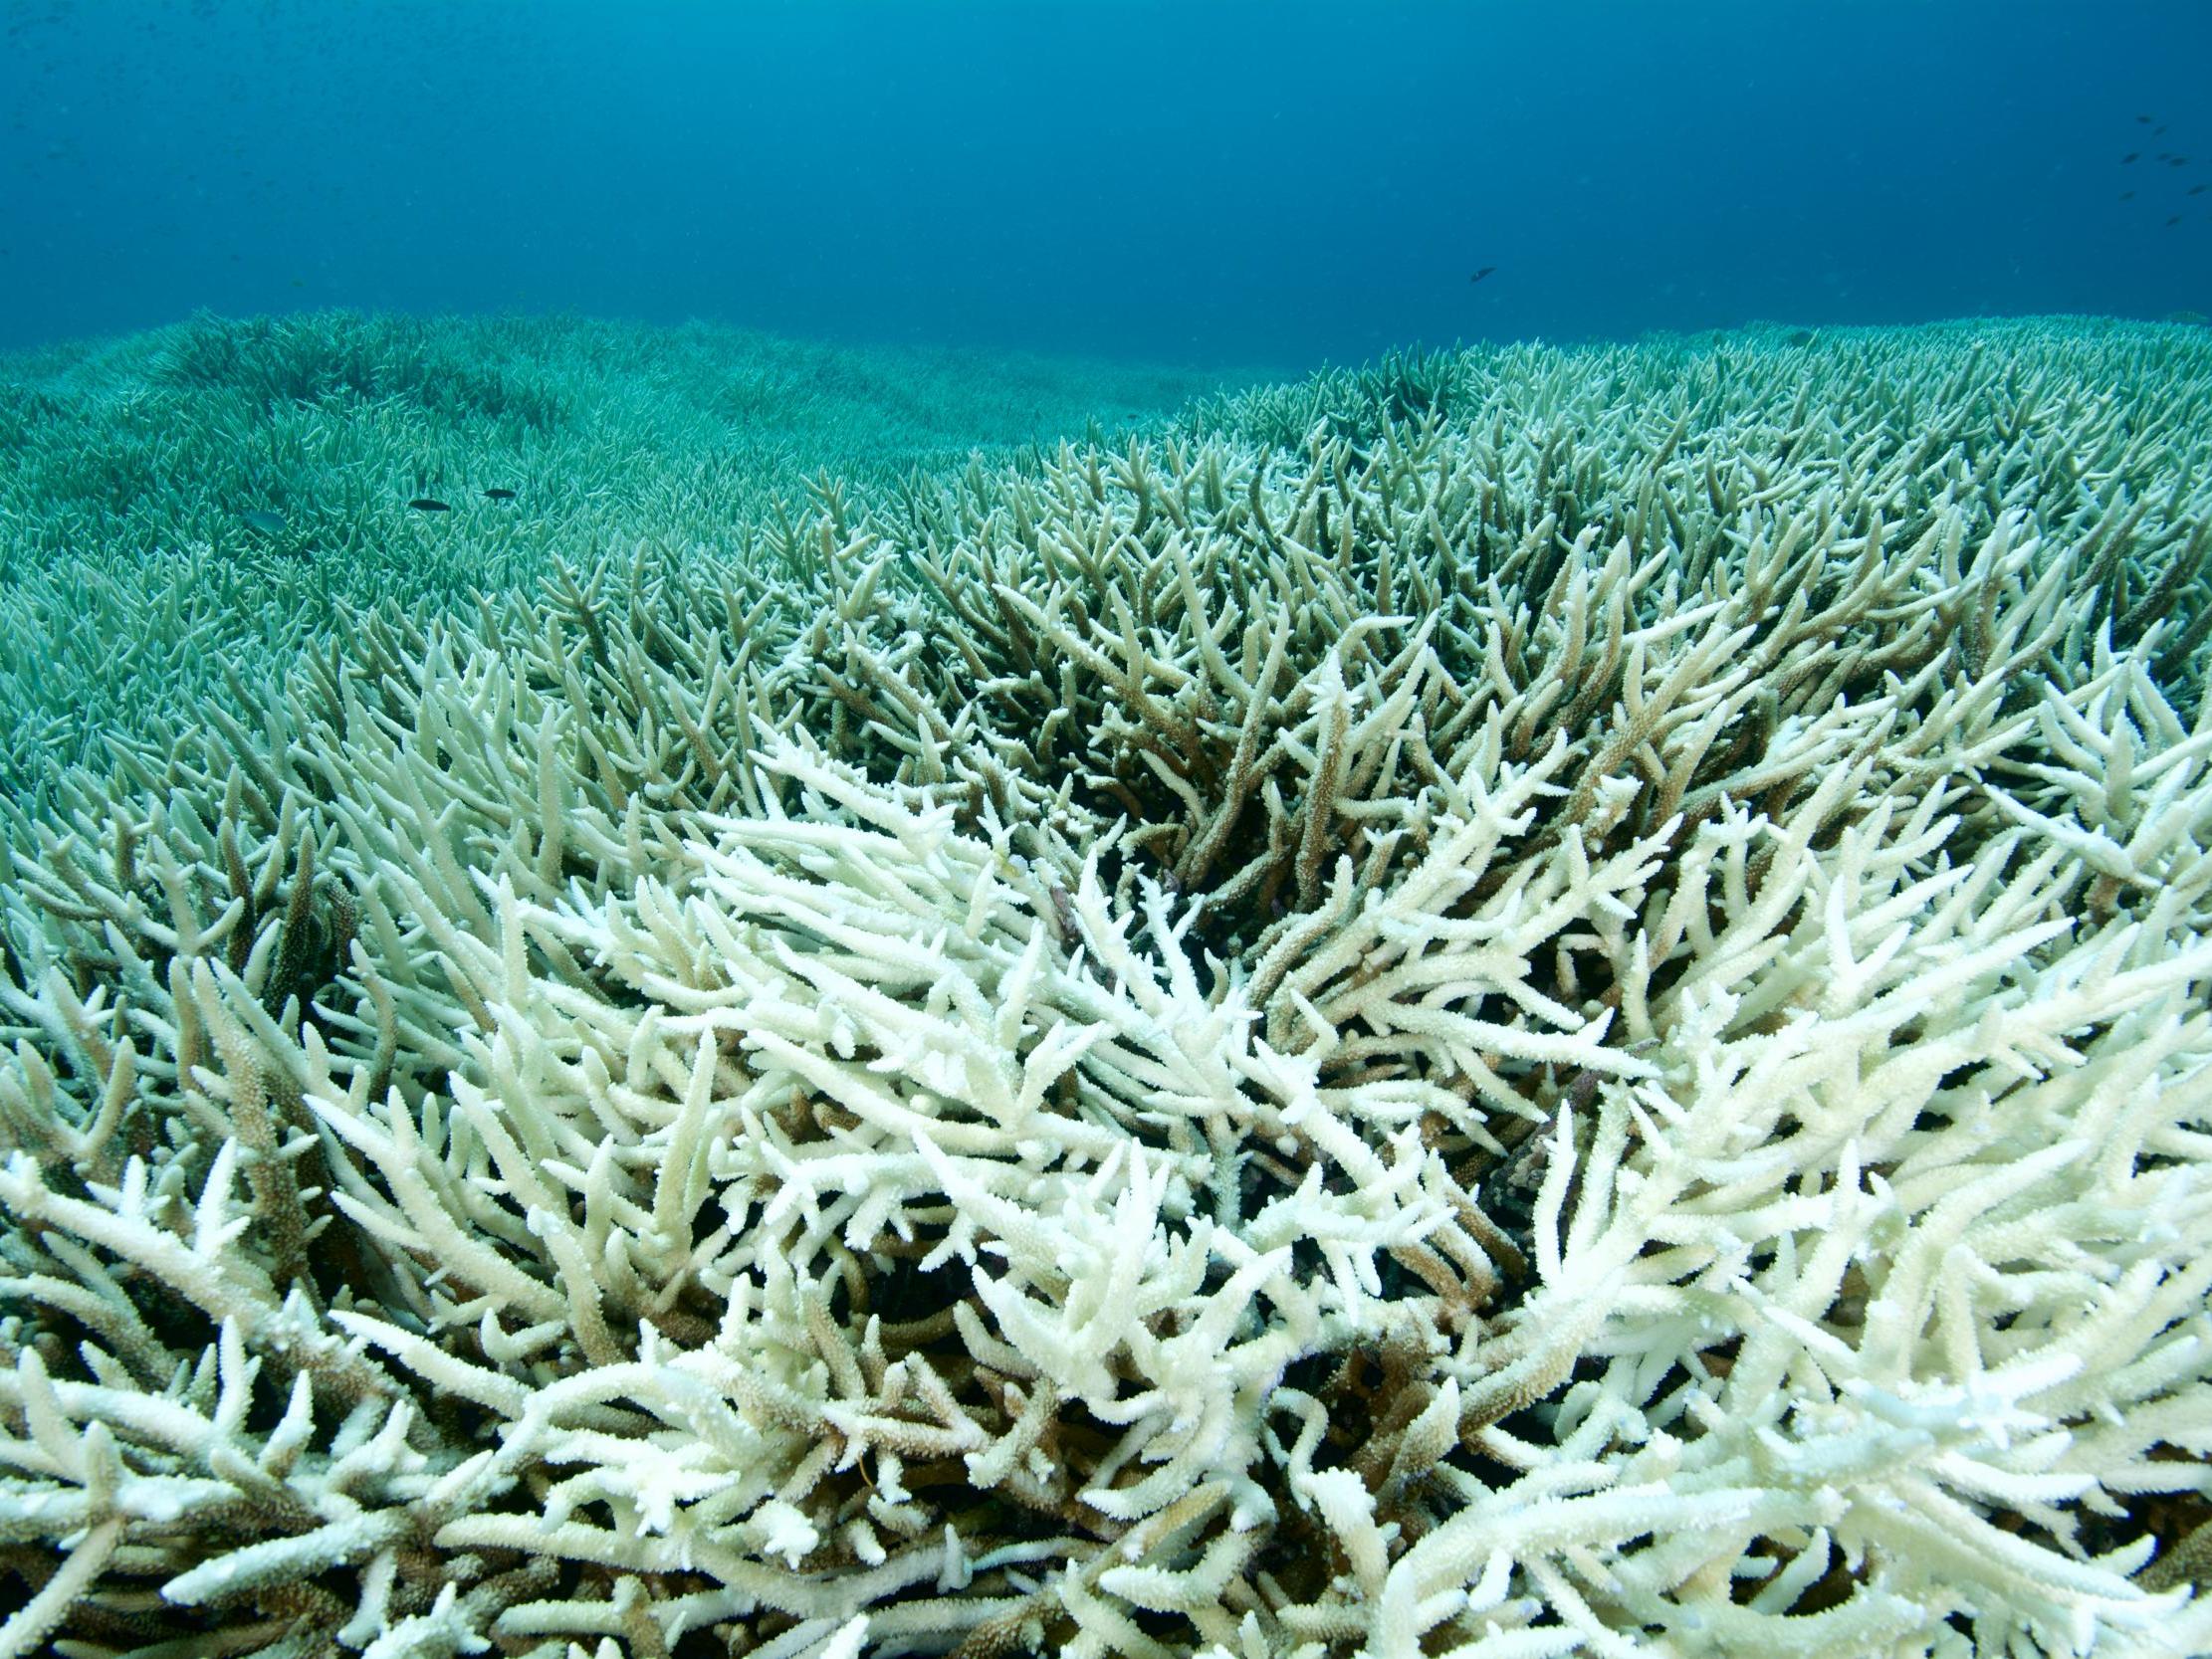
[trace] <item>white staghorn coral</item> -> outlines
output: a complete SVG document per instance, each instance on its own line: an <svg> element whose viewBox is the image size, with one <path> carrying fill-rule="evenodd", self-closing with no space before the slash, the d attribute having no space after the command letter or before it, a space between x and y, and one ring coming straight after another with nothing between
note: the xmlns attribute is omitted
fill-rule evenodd
<svg viewBox="0 0 2212 1659"><path fill-rule="evenodd" d="M2011 392L1939 334L1902 356L1878 339L1805 398L1745 376L1638 414L1604 377L1668 373L1661 352L1439 358L1325 387L1309 445L1188 438L969 480L872 517L825 493L810 573L713 581L670 564L486 607L472 634L376 620L263 710L22 824L5 912L0 1082L0 1560L25 1587L0 1654L68 1654L992 1655L2161 1654L2212 1649L2201 1600L2211 1426L2212 697L2205 696L2201 504L2102 407L2063 396L2084 342L2019 340ZM1596 435L1508 438L1508 414L1566 408ZM1283 393L1205 417L1256 427L1305 407Z"/></svg>

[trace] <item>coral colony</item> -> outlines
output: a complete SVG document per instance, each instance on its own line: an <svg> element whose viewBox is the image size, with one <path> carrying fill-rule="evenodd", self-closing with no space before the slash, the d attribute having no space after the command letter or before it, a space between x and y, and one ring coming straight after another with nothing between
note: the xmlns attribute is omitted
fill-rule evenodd
<svg viewBox="0 0 2212 1659"><path fill-rule="evenodd" d="M0 1656L1311 1656L2182 1654L2210 1649L2212 1286L2211 346L2196 329L2037 323L1416 356L1202 405L1152 437L1018 457L897 492L834 489L725 561L649 544L448 618L368 610L279 688L64 780L48 811L13 813L0 1013Z"/></svg>

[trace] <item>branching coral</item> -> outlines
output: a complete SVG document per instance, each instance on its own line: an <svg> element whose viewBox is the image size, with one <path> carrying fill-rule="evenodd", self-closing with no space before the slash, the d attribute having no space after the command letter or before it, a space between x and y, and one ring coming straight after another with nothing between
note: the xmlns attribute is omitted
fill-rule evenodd
<svg viewBox="0 0 2212 1659"><path fill-rule="evenodd" d="M326 312L244 320L205 316L129 338L0 356L0 796L41 796L65 763L101 762L112 734L157 740L164 723L190 726L207 699L276 697L296 656L350 629L346 609L384 604L419 616L471 614L474 592L532 591L561 557L649 538L661 546L729 548L818 468L857 484L1041 441L1101 420L1114 430L1153 425L1218 376L1104 363L1029 363L918 348L855 350L698 323L670 330L579 318L428 318ZM427 517L407 504L427 495L454 509ZM515 491L509 502L486 499L486 485Z"/></svg>
<svg viewBox="0 0 2212 1659"><path fill-rule="evenodd" d="M1210 433L965 477L869 510L834 489L751 570L652 560L485 606L471 629L369 618L269 707L72 779L54 819L22 822L6 902L0 1182L0 1536L23 1594L0 1654L898 1654L2164 1653L2212 1647L2197 1599L2211 1435L2212 699L2202 695L2203 504L2175 471L2186 424L2139 439L2066 380L2094 341L2013 339L2014 366L1946 335L1870 339L1798 395L1758 364L1638 413L1618 378L1659 372L1630 352L1421 360L1202 415ZM1327 415L1288 448L1259 441L1291 405Z"/></svg>

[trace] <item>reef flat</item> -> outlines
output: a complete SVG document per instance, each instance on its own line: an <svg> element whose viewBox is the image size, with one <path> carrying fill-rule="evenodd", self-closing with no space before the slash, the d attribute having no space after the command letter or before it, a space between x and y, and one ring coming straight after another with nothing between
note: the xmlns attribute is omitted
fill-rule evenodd
<svg viewBox="0 0 2212 1659"><path fill-rule="evenodd" d="M273 430L287 475L358 483L358 512L227 492L190 544L121 548L76 624L69 585L140 499L77 534L11 501L5 618L73 639L102 719L58 761L18 746L0 936L0 1568L16 1584L0 1655L958 1655L2159 1654L2206 1651L2212 1428L2212 340L2193 327L2051 319L1419 353L1226 395L1128 397L1111 438L1025 404L973 459L950 425L879 441L842 402L798 481L771 421L721 474L599 441L607 473L534 464L571 415L409 413L455 391L399 328L340 386L254 370L252 330L203 320L158 360L247 402L201 464L248 481ZM345 463L362 407L438 430L481 419L476 448ZM531 538L424 537L516 522L542 490L568 504ZM654 383L615 357L568 383L639 399ZM17 649L9 707L61 717ZM99 639L148 679L102 678ZM10 420L47 421L18 375Z"/></svg>
<svg viewBox="0 0 2212 1659"><path fill-rule="evenodd" d="M1152 425L1225 382L1221 373L939 349L798 341L706 322L670 328L575 317L417 317L339 311L239 319L207 315L133 336L0 356L0 789L40 793L58 763L103 759L117 734L165 744L170 726L197 723L209 698L236 704L282 696L282 678L303 651L351 627L352 613L381 605L419 620L474 614L476 594L535 590L556 564L628 558L641 541L689 559L736 558L779 513L804 513L810 483L894 491L900 481L1093 433L1101 441Z"/></svg>

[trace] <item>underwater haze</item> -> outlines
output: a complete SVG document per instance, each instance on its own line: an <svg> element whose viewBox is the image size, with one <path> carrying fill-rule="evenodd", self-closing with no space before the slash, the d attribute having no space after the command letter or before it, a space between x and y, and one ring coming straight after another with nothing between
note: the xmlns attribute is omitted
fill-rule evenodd
<svg viewBox="0 0 2212 1659"><path fill-rule="evenodd" d="M2212 311L2212 8L2193 0L1848 0L1835 4L1422 4L896 3L669 4L7 0L0 74L0 347L129 330L205 308L227 315L338 307L418 312L567 311L661 321L699 317L842 340L920 340L1295 368L1427 341L1627 335L1746 321L1890 322L1960 314Z"/></svg>

